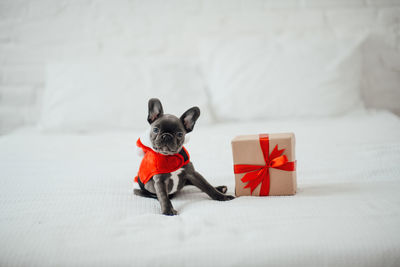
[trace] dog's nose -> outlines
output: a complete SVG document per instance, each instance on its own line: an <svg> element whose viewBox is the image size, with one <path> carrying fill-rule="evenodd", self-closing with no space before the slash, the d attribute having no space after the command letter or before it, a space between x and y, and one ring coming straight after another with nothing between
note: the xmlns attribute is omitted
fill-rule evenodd
<svg viewBox="0 0 400 267"><path fill-rule="evenodd" d="M163 141L169 141L174 137L169 133L163 133L161 137Z"/></svg>

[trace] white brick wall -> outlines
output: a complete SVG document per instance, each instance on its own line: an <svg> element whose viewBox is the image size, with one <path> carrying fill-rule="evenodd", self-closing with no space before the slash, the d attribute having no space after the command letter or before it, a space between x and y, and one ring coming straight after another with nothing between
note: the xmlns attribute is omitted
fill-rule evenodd
<svg viewBox="0 0 400 267"><path fill-rule="evenodd" d="M389 108L400 114L400 10L400 0L184 0L129 0L106 1L0 0L0 132L5 132L24 124L34 124L38 117L41 95L45 85L45 70L46 62L94 56L105 56L128 59L177 57L195 61L198 41L204 36L225 33L239 34L253 32L280 32L307 29L332 29L337 33L350 29L357 31L368 30L371 34L363 47L364 63L364 71L363 94L368 107Z"/></svg>

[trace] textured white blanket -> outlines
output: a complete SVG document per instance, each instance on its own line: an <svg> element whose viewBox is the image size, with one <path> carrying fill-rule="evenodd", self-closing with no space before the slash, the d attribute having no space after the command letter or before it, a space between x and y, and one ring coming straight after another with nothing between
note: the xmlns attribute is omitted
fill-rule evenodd
<svg viewBox="0 0 400 267"><path fill-rule="evenodd" d="M0 137L0 266L251 266L400 266L400 120L391 114L378 113L315 121L257 122L206 127L199 122L187 147L196 168L214 185L228 184L230 193L235 192L230 141L235 134L292 131L296 133L298 170L298 194L292 197L241 197L229 202L214 202L194 187L188 187L172 201L180 216L173 217L161 216L157 200L137 197L132 194L133 181L139 162L135 152L135 143L138 133L120 133L84 136L70 135L44 135L26 132Z"/></svg>

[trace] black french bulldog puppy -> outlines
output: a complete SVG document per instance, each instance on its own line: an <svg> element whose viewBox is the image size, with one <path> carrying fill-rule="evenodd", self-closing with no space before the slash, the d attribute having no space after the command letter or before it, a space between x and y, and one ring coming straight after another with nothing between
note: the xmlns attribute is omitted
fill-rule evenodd
<svg viewBox="0 0 400 267"><path fill-rule="evenodd" d="M204 177L194 169L193 165L190 161L175 172L168 173L156 174L144 184L141 181L141 177L138 177L138 182L141 189L134 189L134 193L139 196L155 198L159 200L161 206L161 210L164 215L176 215L177 211L173 207L170 200L174 195L186 185L193 185L197 187L215 200L223 201L235 199L230 195L225 195L228 187L224 186L214 187L208 183ZM150 125L150 137L151 149L158 153L165 155L184 154L183 144L185 139L185 135L193 130L196 121L200 115L200 110L197 106L189 109L179 118L173 115L164 114L161 102L154 98L149 100L148 107L148 121Z"/></svg>

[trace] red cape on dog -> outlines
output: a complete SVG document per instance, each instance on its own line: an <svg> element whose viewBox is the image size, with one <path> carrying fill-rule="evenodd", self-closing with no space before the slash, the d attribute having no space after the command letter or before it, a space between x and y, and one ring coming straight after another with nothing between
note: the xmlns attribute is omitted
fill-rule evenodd
<svg viewBox="0 0 400 267"><path fill-rule="evenodd" d="M190 159L189 154L183 146L179 153L171 155L164 155L155 151L149 147L143 145L139 137L136 143L137 146L143 150L144 156L140 165L139 169L138 174L135 178L135 182L138 182L138 178L145 185L153 176L157 174L170 173L175 171L179 169L185 165L189 163Z"/></svg>

